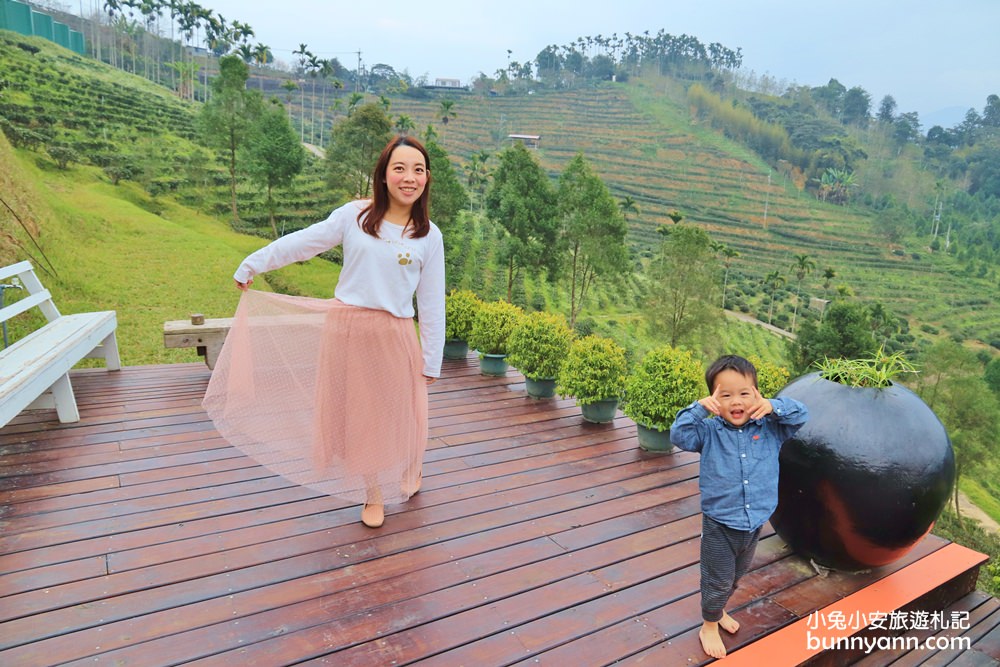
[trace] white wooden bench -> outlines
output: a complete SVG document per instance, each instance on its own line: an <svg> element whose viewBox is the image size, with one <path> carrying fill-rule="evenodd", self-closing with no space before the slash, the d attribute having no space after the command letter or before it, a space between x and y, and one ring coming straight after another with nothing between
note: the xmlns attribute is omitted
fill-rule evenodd
<svg viewBox="0 0 1000 667"><path fill-rule="evenodd" d="M0 351L0 428L25 409L55 408L61 423L79 422L79 415L68 372L83 358L104 358L108 370L120 370L120 361L116 338L116 311L107 311L61 315L52 300L50 292L42 286L28 261L0 268L0 282L17 278L28 295L0 310L0 324L37 306L47 320L46 324Z"/></svg>
<svg viewBox="0 0 1000 667"><path fill-rule="evenodd" d="M232 323L232 318L224 318L206 319L199 315L192 315L190 320L168 321L164 323L164 347L169 348L184 348L195 347L199 355L204 356L208 369L213 369Z"/></svg>

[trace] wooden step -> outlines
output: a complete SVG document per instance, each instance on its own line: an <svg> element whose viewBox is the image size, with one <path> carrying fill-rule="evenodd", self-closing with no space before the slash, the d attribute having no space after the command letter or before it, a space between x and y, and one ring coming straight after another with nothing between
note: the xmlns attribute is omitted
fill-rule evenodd
<svg viewBox="0 0 1000 667"><path fill-rule="evenodd" d="M952 542L938 550L868 586L796 621L729 655L725 659L727 667L756 667L765 663L777 667L784 665L848 665L873 651L893 646L893 638L911 628L917 611L942 612L949 604L974 590L979 568L989 557ZM873 624L878 627L869 626L868 621L882 615L884 622ZM893 621L893 612L902 612L895 616L899 629L890 629Z"/></svg>

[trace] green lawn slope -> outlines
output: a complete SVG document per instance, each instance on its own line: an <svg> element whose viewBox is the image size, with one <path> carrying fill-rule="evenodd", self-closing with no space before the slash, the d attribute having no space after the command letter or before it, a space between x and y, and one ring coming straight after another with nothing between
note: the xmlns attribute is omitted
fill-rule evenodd
<svg viewBox="0 0 1000 667"><path fill-rule="evenodd" d="M163 348L162 331L164 320L184 319L196 311L211 317L230 316L235 310L239 296L231 277L242 258L265 243L265 239L233 232L227 223L161 198L155 202L135 184L111 185L97 168L77 166L65 171L55 170L48 160L14 150L0 134L0 190L35 237L54 267L53 275L26 233L8 211L0 215L0 230L4 233L0 264L34 256L37 273L63 313L106 310L118 310L120 351L124 364L166 363L198 360L194 350L168 350ZM255 287L268 290L274 285L289 293L331 297L339 267L319 259L305 263L294 265L255 281ZM11 323L11 333L14 337L39 324L38 315ZM7 291L12 299L19 293Z"/></svg>

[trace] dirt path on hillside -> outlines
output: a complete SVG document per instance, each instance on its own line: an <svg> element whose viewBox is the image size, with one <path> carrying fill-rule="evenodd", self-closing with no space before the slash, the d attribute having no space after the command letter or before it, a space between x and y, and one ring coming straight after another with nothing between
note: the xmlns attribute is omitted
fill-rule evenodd
<svg viewBox="0 0 1000 667"><path fill-rule="evenodd" d="M979 522L985 530L995 535L1000 535L1000 524L973 503L963 492L959 491L959 503L960 509L964 517L971 518Z"/></svg>
<svg viewBox="0 0 1000 667"><path fill-rule="evenodd" d="M747 314L738 311L724 310L726 316L752 324L759 326L773 333L791 340L796 340L796 335L788 331L782 329L778 327L759 320Z"/></svg>
<svg viewBox="0 0 1000 667"><path fill-rule="evenodd" d="M312 144L308 143L303 143L304 148L317 157L322 159L325 158L325 151L321 148Z"/></svg>

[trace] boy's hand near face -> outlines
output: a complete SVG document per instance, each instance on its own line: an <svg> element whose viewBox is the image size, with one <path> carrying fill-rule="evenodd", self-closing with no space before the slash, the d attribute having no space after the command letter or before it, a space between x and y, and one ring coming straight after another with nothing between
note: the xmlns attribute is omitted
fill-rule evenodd
<svg viewBox="0 0 1000 667"><path fill-rule="evenodd" d="M722 407L719 400L720 386L716 385L715 389L711 395L699 400L699 403L707 410L711 413L717 416L721 415Z"/></svg>
<svg viewBox="0 0 1000 667"><path fill-rule="evenodd" d="M760 419L772 413L773 411L773 406L769 399L764 398L760 393L758 388L754 386L753 391L754 404L749 409L750 418L754 420Z"/></svg>

